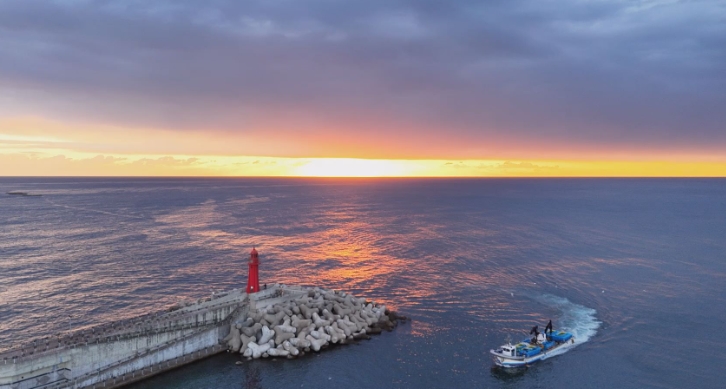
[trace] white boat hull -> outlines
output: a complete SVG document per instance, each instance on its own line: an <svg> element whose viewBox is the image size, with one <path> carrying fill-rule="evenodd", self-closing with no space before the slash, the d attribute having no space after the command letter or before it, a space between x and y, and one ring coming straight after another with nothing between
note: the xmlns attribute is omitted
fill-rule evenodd
<svg viewBox="0 0 726 389"><path fill-rule="evenodd" d="M498 366L505 368L512 368L523 367L548 358L552 356L558 355L564 351L564 349L574 344L574 337L572 339L566 342L556 344L556 345L535 355L527 357L525 356L519 356L513 357L501 354L494 350L490 350L490 352L494 357L494 363Z"/></svg>

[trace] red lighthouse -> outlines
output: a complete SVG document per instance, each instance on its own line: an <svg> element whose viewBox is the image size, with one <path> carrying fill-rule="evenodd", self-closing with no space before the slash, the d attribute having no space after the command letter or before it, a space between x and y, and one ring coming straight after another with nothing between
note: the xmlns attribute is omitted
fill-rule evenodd
<svg viewBox="0 0 726 389"><path fill-rule="evenodd" d="M258 253L254 247L251 252L248 265L249 267L248 278L248 282L246 290L248 294L251 293L255 293L260 290L259 285L259 281L258 268L259 262Z"/></svg>

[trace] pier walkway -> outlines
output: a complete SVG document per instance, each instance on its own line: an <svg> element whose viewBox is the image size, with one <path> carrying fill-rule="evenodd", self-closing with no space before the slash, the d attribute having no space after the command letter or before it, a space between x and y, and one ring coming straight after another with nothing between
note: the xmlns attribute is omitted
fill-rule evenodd
<svg viewBox="0 0 726 389"><path fill-rule="evenodd" d="M243 320L251 310L260 308L301 295L302 288L274 285L268 289L249 295L239 288L186 306L179 306L172 310L157 312L133 318L106 323L89 329L85 329L56 336L34 339L22 345L0 353L0 389L115 388L227 350L220 342L229 332L229 324L236 320Z"/></svg>

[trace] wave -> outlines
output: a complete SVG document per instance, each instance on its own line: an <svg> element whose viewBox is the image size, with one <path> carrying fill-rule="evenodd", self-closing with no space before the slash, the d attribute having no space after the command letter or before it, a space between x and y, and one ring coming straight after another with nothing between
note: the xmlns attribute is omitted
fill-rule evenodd
<svg viewBox="0 0 726 389"><path fill-rule="evenodd" d="M601 323L596 316L597 311L595 309L571 302L566 298L548 294L544 294L532 297L534 300L548 306L556 309L562 313L556 323L555 328L564 330L573 334L575 342L559 348L553 352L549 354L549 357L562 354L579 345L586 342L594 336L595 336Z"/></svg>

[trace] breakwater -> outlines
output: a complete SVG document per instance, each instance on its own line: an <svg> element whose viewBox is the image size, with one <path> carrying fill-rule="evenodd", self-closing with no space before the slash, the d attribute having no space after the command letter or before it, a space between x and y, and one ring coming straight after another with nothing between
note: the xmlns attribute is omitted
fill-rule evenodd
<svg viewBox="0 0 726 389"><path fill-rule="evenodd" d="M250 312L244 320L239 320L230 324L229 333L224 339L230 352L238 352L249 358L284 357L293 358L311 351L317 352L331 344L343 344L355 340L370 339L370 334L379 334L384 330L392 330L401 319L405 322L406 318L386 309L385 305L379 305L343 292L315 288L309 289L297 288L296 296L275 303L265 309L256 309Z"/></svg>
<svg viewBox="0 0 726 389"><path fill-rule="evenodd" d="M382 306L356 298L351 295L322 289L280 285L274 285L253 295L237 289L188 304L175 306L168 310L56 336L35 339L23 345L0 353L0 389L114 388L154 375L226 350L240 352L249 357L277 356L294 357L309 351L317 351L331 344L366 338L369 333L378 333L383 329L392 329L398 319Z"/></svg>

